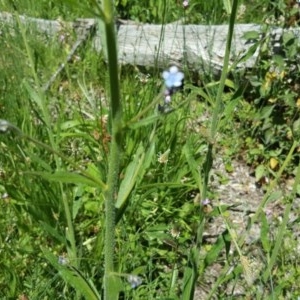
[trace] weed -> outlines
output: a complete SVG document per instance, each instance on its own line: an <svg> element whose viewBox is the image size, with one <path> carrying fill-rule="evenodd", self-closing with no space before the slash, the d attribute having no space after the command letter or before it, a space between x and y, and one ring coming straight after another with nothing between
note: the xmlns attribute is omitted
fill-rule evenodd
<svg viewBox="0 0 300 300"><path fill-rule="evenodd" d="M103 17L109 33L106 45L111 49L108 66L104 58L91 50L90 42L76 53L77 59L70 61L45 92L43 87L67 56L74 37L66 32L64 42L58 37L45 37L19 23L13 28L1 26L0 81L1 85L0 106L1 159L0 163L1 233L0 263L1 267L0 290L1 299L101 299L176 299L245 297L252 298L292 298L300 295L299 286L298 222L299 208L296 204L299 191L299 149L298 80L297 55L299 48L297 35L287 31L282 35L280 52L270 52L272 42L266 25L264 38L259 41L260 53L256 69L248 72L241 87L239 74L227 75L228 55L225 60L221 80L215 83L212 75L202 79L201 86L193 85L184 70L174 67L157 73L128 66L119 67L114 56L112 7L72 5L46 1L29 1L1 2L2 7L35 16L71 20L78 17ZM230 34L237 16L239 21L261 19L267 15L256 16L256 11L245 2L247 10L239 10L238 2L218 1L208 3L193 1L151 1L142 7L138 1L116 1L118 16L145 22L173 22L184 16L185 22L213 24L227 22L231 13ZM244 186L226 202L224 190L215 190L217 176L221 186L229 182L229 176L235 172L236 157L250 165L258 183L264 184L264 191L259 199L250 199ZM268 8L269 1L255 1L254 8ZM225 163L225 173L216 170L220 157ZM243 221L238 224L235 214L243 211ZM289 179L292 183L289 189L281 188ZM241 209L238 205L239 196L243 205ZM248 180L248 173L241 176ZM196 296L205 290L204 296Z"/></svg>

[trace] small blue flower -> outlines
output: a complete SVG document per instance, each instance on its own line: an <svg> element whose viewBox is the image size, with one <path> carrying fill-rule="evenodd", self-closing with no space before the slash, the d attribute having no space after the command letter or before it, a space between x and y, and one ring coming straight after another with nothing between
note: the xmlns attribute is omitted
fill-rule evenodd
<svg viewBox="0 0 300 300"><path fill-rule="evenodd" d="M165 80L165 84L168 89L178 88L178 87L182 86L182 82L184 78L184 74L178 70L179 69L175 66L171 66L173 67L170 67L169 71L164 71L162 75L163 79Z"/></svg>

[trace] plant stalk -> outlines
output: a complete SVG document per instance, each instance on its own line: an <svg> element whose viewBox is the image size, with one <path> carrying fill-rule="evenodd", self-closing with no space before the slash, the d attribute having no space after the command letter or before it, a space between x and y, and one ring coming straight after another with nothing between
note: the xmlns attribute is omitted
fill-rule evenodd
<svg viewBox="0 0 300 300"><path fill-rule="evenodd" d="M222 71L220 81L216 98L215 109L214 107L212 118L210 132L210 141L211 141L209 145L205 163L204 168L204 181L202 195L202 199L206 199L207 195L207 189L210 171L212 166L213 154L213 142L216 136L218 128L218 124L222 111L222 105L223 93L228 72L229 63L232 40L236 15L237 12L238 0L234 0L232 6L227 37L226 46Z"/></svg>
<svg viewBox="0 0 300 300"><path fill-rule="evenodd" d="M114 5L112 0L104 0L102 4L102 8L105 18L104 17L105 34L107 49L108 66L110 87L110 106L111 142L109 157L107 184L107 189L104 193L105 203L105 247L104 251L105 259L104 290L104 299L111 299L112 295L115 294L113 283L114 271L114 258L115 236L115 227L116 223L115 218L116 213L115 208L115 196L117 189L120 159L122 150L122 108L120 98L120 93L118 69L118 64L117 45L114 20Z"/></svg>

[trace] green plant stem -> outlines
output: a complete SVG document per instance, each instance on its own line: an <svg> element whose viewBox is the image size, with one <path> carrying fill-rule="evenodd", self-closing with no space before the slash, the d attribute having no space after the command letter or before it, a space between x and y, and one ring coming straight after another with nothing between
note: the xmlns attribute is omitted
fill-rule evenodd
<svg viewBox="0 0 300 300"><path fill-rule="evenodd" d="M237 9L238 4L238 0L234 0L233 3L232 10L230 18L228 33L227 38L225 54L224 58L223 67L221 75L220 82L217 93L216 100L215 108L213 112L211 127L210 137L212 141L214 140L218 127L218 123L220 116L220 115L222 108L222 101L223 97L222 97L227 76L229 64L231 46L232 42L232 36L233 38L235 20Z"/></svg>
<svg viewBox="0 0 300 300"><path fill-rule="evenodd" d="M205 164L204 169L204 181L202 195L202 199L205 199L207 196L207 189L209 177L209 173L211 169L212 165L213 142L215 139L218 127L218 124L222 110L222 97L229 66L230 52L234 30L234 27L238 4L238 0L234 0L233 3L230 18L226 46L224 59L222 72L217 94L216 99L215 107L213 112L210 131L210 141L213 141L209 145Z"/></svg>
<svg viewBox="0 0 300 300"><path fill-rule="evenodd" d="M229 23L226 45L225 53L222 72L217 94L216 101L212 117L210 132L209 142L206 158L204 165L204 180L201 193L202 199L207 199L207 191L209 180L209 174L213 164L213 151L215 138L217 133L219 120L222 112L222 98L226 79L228 72L231 45L234 31L234 27L238 4L238 0L234 0L233 3ZM198 234L197 237L197 245L199 249L201 246L202 234ZM205 221L205 217L203 215L203 219L199 223L198 230L201 233L201 229L204 225Z"/></svg>
<svg viewBox="0 0 300 300"><path fill-rule="evenodd" d="M115 217L116 213L115 208L115 194L117 190L119 171L119 165L122 149L121 151L122 137L122 110L120 96L118 66L117 44L116 39L114 19L114 11L113 1L109 0L103 0L102 7L105 17L104 21L108 60L110 87L110 110L112 137L109 157L109 161L107 183L108 189L104 192L105 204L105 244L104 248L105 262L104 287L104 299L113 299L113 296L116 292L113 285L114 263L115 231Z"/></svg>

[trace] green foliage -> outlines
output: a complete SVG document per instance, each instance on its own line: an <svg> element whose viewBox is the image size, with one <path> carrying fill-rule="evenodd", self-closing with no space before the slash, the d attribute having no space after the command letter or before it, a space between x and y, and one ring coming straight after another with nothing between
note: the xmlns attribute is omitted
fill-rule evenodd
<svg viewBox="0 0 300 300"><path fill-rule="evenodd" d="M298 139L299 101L299 94L298 87L299 73L297 65L297 55L299 48L299 42L292 32L282 34L282 50L275 54L270 46L272 42L268 38L264 39L260 42L261 51L259 63L249 78L246 97L252 100L250 105L246 103L242 104L247 108L247 111L241 112L238 117L245 125L246 148L250 148L247 154L247 160L249 164L258 163L259 169L263 166L269 170L266 175L279 167L285 158L289 150L290 144L293 139ZM294 155L295 162L299 161L298 155Z"/></svg>
<svg viewBox="0 0 300 300"><path fill-rule="evenodd" d="M227 22L231 7L231 1L225 0L200 1L196 0L189 1L188 7L184 9L182 1L164 0L151 0L143 1L143 5L137 0L117 0L115 3L116 11L119 18L127 20L128 19L139 22L146 23L155 23L157 24L174 22L178 20L183 20L188 24L222 24ZM56 19L73 20L74 18L93 17L95 12L91 8L97 2L91 0L87 1L87 6L78 0L68 0L64 1L50 0L52 1L41 0L37 2L32 0L14 1L3 0L0 4L1 11L17 11L18 13L46 19ZM273 9L278 8L284 15L285 7L282 0L276 7L270 7L270 0L263 0L261 1L254 1L250 4L246 1L240 1L241 10L238 14L238 22L242 23L255 22L261 22L262 16L256 13L266 11L267 8Z"/></svg>
<svg viewBox="0 0 300 300"><path fill-rule="evenodd" d="M36 1L32 0L16 1L11 1L3 0L0 5L1 7L1 11L15 11L21 14L29 15L29 16L42 18L47 19L53 19L60 18L70 20L75 16L84 17L90 17L93 15L82 10L82 8L73 4L77 2L73 0L63 1L59 1L53 0L49 1L45 0Z"/></svg>
<svg viewBox="0 0 300 300"><path fill-rule="evenodd" d="M187 76L184 90L173 96L175 110L168 114L158 113L157 104L161 99L162 77L150 69L123 66L119 72L123 110L123 126L122 152L113 199L116 210L116 242L114 248L114 271L111 275L111 286L116 299L119 293L125 299L192 299L197 288L202 285L203 279L213 266L218 266L217 280L209 287L208 296L221 298L235 297L236 286L243 285L244 296L250 298L292 298L300 296L297 235L293 230L299 220L298 213L290 220L293 202L299 191L298 145L299 133L299 103L297 55L299 49L298 40L294 34L284 33L282 41L283 48L277 53L270 52L268 35L251 48L247 55L251 56L259 47L260 53L256 69L244 75L246 80L235 74L220 83L208 74L198 86ZM0 75L0 118L8 120L20 129L22 133L12 128L0 136L1 159L0 164L0 268L0 299L13 299L25 297L31 299L101 299L103 288L106 209L103 191L107 190L108 166L112 129L108 120L109 110L108 75L103 57L93 52L90 44L76 53L78 59L69 63L48 92L42 92L41 87L46 83L67 54L74 40L72 33L63 32L67 38L63 43L56 37L44 37L33 30L17 27L12 34L12 28L3 26L1 30ZM211 186L210 169L216 154L221 152L228 173L235 171L231 161L238 157L250 165L259 184L268 177L272 180L261 200L261 204L251 212L246 230L239 237L237 227L228 218L235 208L218 203L219 196ZM185 16L185 22L213 24L227 22L231 6L230 1L190 1L190 7L183 11L180 1L147 1L142 7L138 1L116 1L117 12L120 17L146 22L158 23L175 21ZM1 1L2 8L40 17L69 19L93 15L70 1L64 3L53 1ZM266 203L276 203L283 208L283 215L274 220L265 209ZM211 237L204 234L211 221L218 219L225 229ZM295 178L292 192L275 189L278 183L285 183L285 178ZM259 224L259 238L249 245L245 241L251 234L251 227ZM129 285L132 275L142 278L142 284L134 289ZM251 8L239 20L249 20L258 11ZM268 7L269 1L259 1L252 5L256 8ZM204 193L211 203L203 205ZM282 1L276 8L283 12ZM252 31L248 38L258 38ZM212 122L212 114L218 122ZM258 266L252 263L259 259Z"/></svg>

